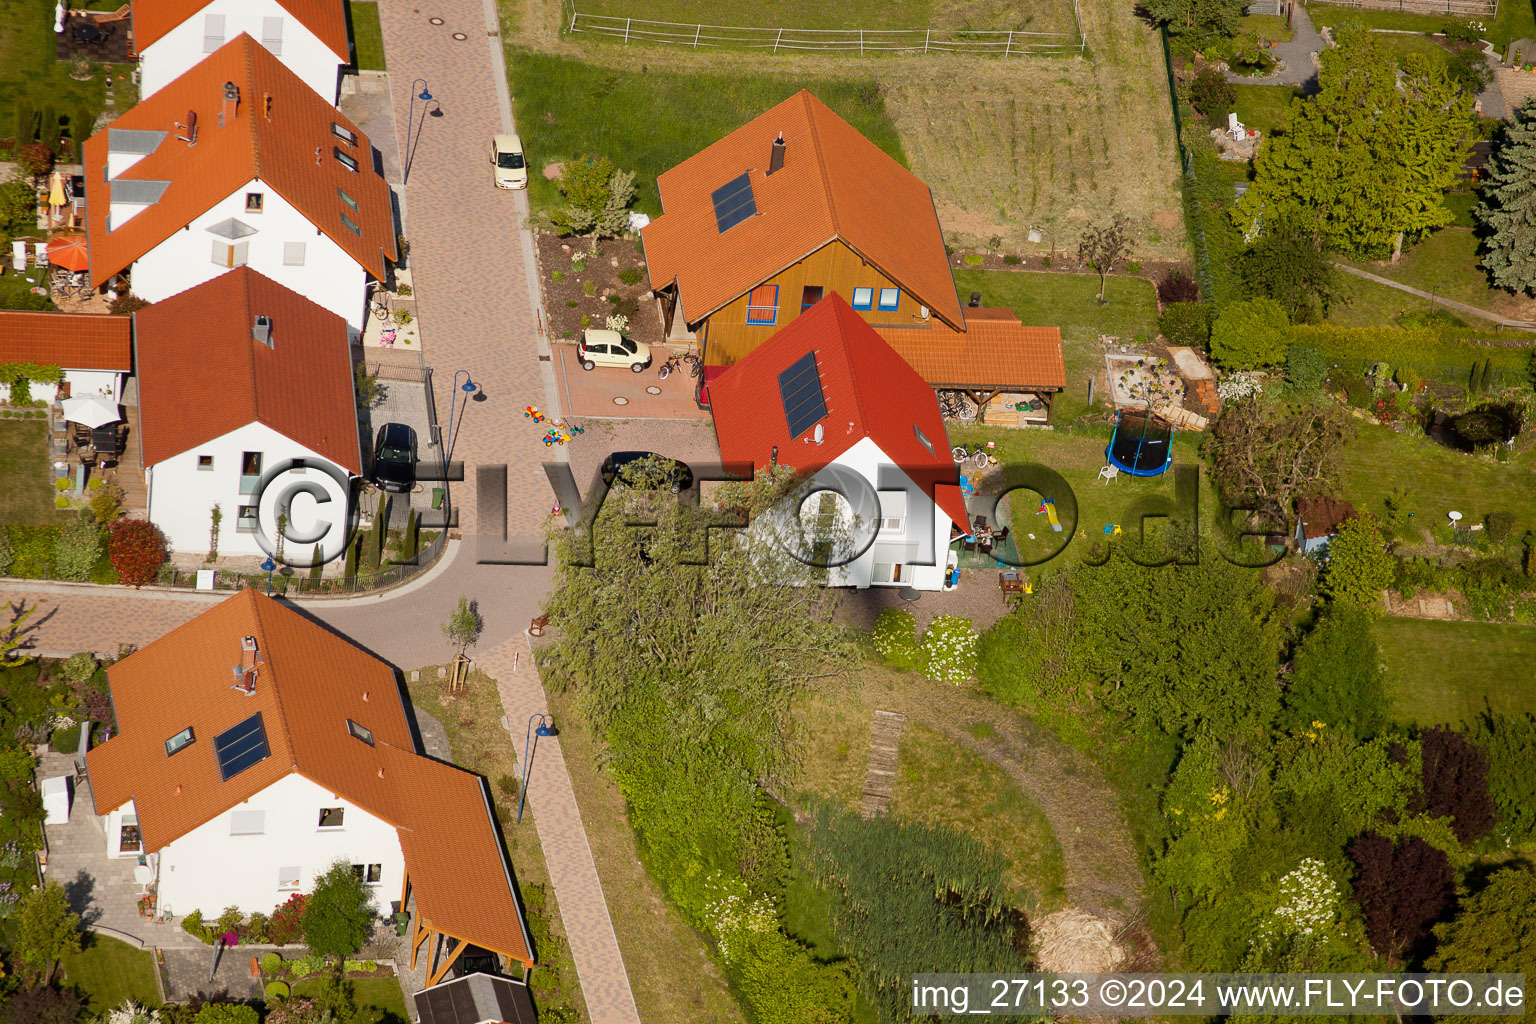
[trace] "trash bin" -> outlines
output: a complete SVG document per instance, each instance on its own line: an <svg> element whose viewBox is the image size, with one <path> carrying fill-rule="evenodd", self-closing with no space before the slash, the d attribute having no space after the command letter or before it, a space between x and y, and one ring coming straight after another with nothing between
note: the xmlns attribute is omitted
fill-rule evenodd
<svg viewBox="0 0 1536 1024"><path fill-rule="evenodd" d="M445 497L445 489L440 487L434 487L432 490L432 498L431 507L435 510L441 508Z"/></svg>

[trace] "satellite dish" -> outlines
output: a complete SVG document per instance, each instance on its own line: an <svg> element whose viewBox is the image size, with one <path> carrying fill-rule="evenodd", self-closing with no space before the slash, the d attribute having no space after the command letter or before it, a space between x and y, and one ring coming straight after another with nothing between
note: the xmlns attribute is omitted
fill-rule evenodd
<svg viewBox="0 0 1536 1024"><path fill-rule="evenodd" d="M818 423L815 427L813 433L813 438L816 444L822 444L824 437L824 429L822 424Z"/></svg>

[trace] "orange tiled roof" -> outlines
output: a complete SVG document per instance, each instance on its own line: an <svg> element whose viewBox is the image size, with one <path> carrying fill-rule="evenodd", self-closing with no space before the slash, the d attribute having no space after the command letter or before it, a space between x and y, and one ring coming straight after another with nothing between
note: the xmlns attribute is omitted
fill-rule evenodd
<svg viewBox="0 0 1536 1024"><path fill-rule="evenodd" d="M262 423L355 474L361 470L349 336L346 320L247 267L241 267L141 310L135 316L144 465L151 466L252 422ZM256 315L271 317L271 347L255 339L252 331Z"/></svg>
<svg viewBox="0 0 1536 1024"><path fill-rule="evenodd" d="M156 851L290 774L296 772L396 827L422 920L434 928L531 964L532 958L522 912L479 777L417 754L391 667L277 602L246 589L111 667L107 672L119 734L86 755L97 813L105 813L133 800L146 850ZM221 780L213 738L260 712L271 755L227 780ZM232 689L243 636L254 636L264 661L258 668L253 697ZM195 739L172 756L165 754L164 741L190 725ZM373 732L372 746L348 734L348 718Z"/></svg>
<svg viewBox="0 0 1536 1024"><path fill-rule="evenodd" d="M837 237L930 308L938 317L959 328L963 321L929 187L804 89L657 178L664 213L642 231L652 287L663 288L676 281L686 319L696 322ZM746 171L758 214L720 233L711 194ZM772 143L781 132L786 142L783 169L767 176Z"/></svg>
<svg viewBox="0 0 1536 1024"><path fill-rule="evenodd" d="M1003 388L1064 388L1066 383L1059 327L1023 326L1010 310L966 309L965 332L955 332L938 323L930 329L874 328L928 383L936 387Z"/></svg>
<svg viewBox="0 0 1536 1024"><path fill-rule="evenodd" d="M387 261L395 259L396 241L388 185L374 170L369 139L248 34L242 34L87 140L84 150L89 246L93 283L101 284L253 179L259 179L290 203L374 277L382 279ZM124 131L165 132L155 149L108 183L103 179L112 137ZM164 183L156 200L109 232L107 226L111 194L119 182ZM224 83L238 85L240 100L230 123L221 125ZM197 117L196 145L179 141L190 114ZM350 172L332 153L337 149L355 158L359 170ZM332 132L333 123L357 139L351 146ZM343 204L338 188L358 203L356 211ZM342 220L344 213L359 228L355 234Z"/></svg>
<svg viewBox="0 0 1536 1024"><path fill-rule="evenodd" d="M342 61L351 59L343 0L278 0L279 4L299 21ZM201 11L212 0L133 0L132 21L135 45L141 51Z"/></svg>
<svg viewBox="0 0 1536 1024"><path fill-rule="evenodd" d="M58 366L67 369L131 371L131 319L124 315L115 315L30 311L0 311L0 363L29 363Z"/></svg>

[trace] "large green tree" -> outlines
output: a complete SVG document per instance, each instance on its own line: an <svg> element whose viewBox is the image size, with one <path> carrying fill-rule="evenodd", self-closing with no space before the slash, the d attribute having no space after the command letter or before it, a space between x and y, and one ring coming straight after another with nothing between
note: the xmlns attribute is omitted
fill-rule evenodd
<svg viewBox="0 0 1536 1024"><path fill-rule="evenodd" d="M1166 27L1170 35L1187 37L1197 45L1217 36L1231 36L1236 32L1245 6L1242 0L1144 0L1140 8L1152 22Z"/></svg>
<svg viewBox="0 0 1536 1024"><path fill-rule="evenodd" d="M1404 240L1450 223L1453 216L1443 202L1444 190L1452 184L1474 137L1472 102L1449 78L1442 63L1411 56L1402 61L1401 75L1395 58L1362 29L1341 29L1337 46L1322 51L1319 94L1295 106L1287 132L1270 138L1257 157L1254 184L1239 201L1233 215L1238 228L1255 237L1277 222L1293 222L1314 233L1328 249L1379 258L1400 249Z"/></svg>
<svg viewBox="0 0 1536 1024"><path fill-rule="evenodd" d="M1384 537L1378 521L1369 513L1361 513L1344 521L1326 547L1327 558L1322 577L1322 590L1336 602L1355 604L1363 608L1376 606L1381 592L1391 586L1395 577L1395 561L1386 549Z"/></svg>
<svg viewBox="0 0 1536 1024"><path fill-rule="evenodd" d="M1266 296L1229 304L1215 320L1210 337L1210 353L1224 368L1249 368L1276 365L1284 360L1289 341L1287 313L1279 303Z"/></svg>
<svg viewBox="0 0 1536 1024"><path fill-rule="evenodd" d="M1425 966L1431 971L1524 973L1528 979L1536 975L1536 874L1528 865L1506 869L1494 874L1485 888L1462 903L1460 911L1452 921L1434 928L1439 945Z"/></svg>
<svg viewBox="0 0 1536 1024"><path fill-rule="evenodd" d="M1335 730L1366 740L1380 732L1386 721L1386 699L1373 619L1364 609L1352 604L1335 604L1301 641L1286 686L1281 726L1292 732L1322 727Z"/></svg>
<svg viewBox="0 0 1536 1024"><path fill-rule="evenodd" d="M1488 178L1476 216L1486 230L1481 263L1490 273L1495 284L1512 291L1524 290L1536 295L1536 103L1528 102L1517 110L1488 164Z"/></svg>
<svg viewBox="0 0 1536 1024"><path fill-rule="evenodd" d="M30 970L37 986L49 984L60 959L81 949L80 917L70 909L64 890L54 881L29 891L19 902L11 952L13 956Z"/></svg>
<svg viewBox="0 0 1536 1024"><path fill-rule="evenodd" d="M1244 286L1251 294L1268 298L1279 303L1292 323L1310 323L1326 317L1330 307L1340 299L1336 278L1337 274L1316 233L1303 225L1283 221L1267 227L1237 258L1237 269Z"/></svg>
<svg viewBox="0 0 1536 1024"><path fill-rule="evenodd" d="M361 876L354 866L344 861L337 861L317 878L314 887L305 904L303 928L306 943L313 953L338 960L354 953L367 941L374 919L370 898Z"/></svg>

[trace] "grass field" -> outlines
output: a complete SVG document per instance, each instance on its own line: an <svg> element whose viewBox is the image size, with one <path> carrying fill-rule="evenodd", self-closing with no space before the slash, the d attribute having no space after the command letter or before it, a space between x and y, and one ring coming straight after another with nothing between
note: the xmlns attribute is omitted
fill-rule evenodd
<svg viewBox="0 0 1536 1024"><path fill-rule="evenodd" d="M995 234L1009 247L1028 252L1027 231L1038 226L1057 247L1075 247L1083 229L1122 213L1129 218L1139 254L1178 258L1185 243L1170 111L1158 40L1125 4L1096 0L1079 10L1091 57L1088 61L921 55L861 58L848 54L797 53L792 55L608 43L588 34L562 35L559 5L542 0L501 0L504 23L518 25L507 55L518 116L535 167L601 143L620 165L641 170L642 209L654 186L644 179L739 125L773 101L805 85L847 117L849 105L839 98L873 87L880 120L894 127L894 138L873 137L882 148L904 152L909 167L930 186L946 237L957 245L985 244ZM535 175L533 202L547 209L551 190ZM548 62L550 55L572 58L570 69ZM994 0L982 0L964 10L990 10ZM895 10L906 9L917 0L898 0ZM836 82L845 92L825 94Z"/></svg>
<svg viewBox="0 0 1536 1024"><path fill-rule="evenodd" d="M355 51L354 56L359 70L386 71L386 65L377 3L372 0L349 0L348 9Z"/></svg>
<svg viewBox="0 0 1536 1024"><path fill-rule="evenodd" d="M1427 33L1443 32L1449 20L1445 15L1431 15L1381 10L1369 10L1319 3L1308 4L1308 14L1316 27L1333 26L1349 22L1361 24L1368 28ZM1487 30L1481 34L1501 51L1509 42L1524 37L1536 36L1536 17L1531 0L1503 0L1498 6L1498 15L1495 20L1481 19Z"/></svg>
<svg viewBox="0 0 1536 1024"><path fill-rule="evenodd" d="M82 951L63 958L61 966L62 980L65 985L78 988L86 1000L86 1009L91 1014L104 1014L129 998L145 1006L156 1006L160 1002L154 973L156 969L152 952L138 949L116 939L87 932L82 935Z"/></svg>
<svg viewBox="0 0 1536 1024"><path fill-rule="evenodd" d="M1388 692L1395 720L1422 726L1470 721L1487 707L1506 714L1536 713L1536 676L1530 669L1536 661L1536 629L1529 626L1391 618L1380 621L1377 632L1386 666Z"/></svg>
<svg viewBox="0 0 1536 1024"><path fill-rule="evenodd" d="M41 419L15 420L0 419L0 524L33 525L51 525L61 521L62 517L53 503L56 492L51 485L46 454L47 422Z"/></svg>
<svg viewBox="0 0 1536 1024"><path fill-rule="evenodd" d="M400 982L392 976L377 978L359 978L349 979L359 1009L374 1008L383 1014L382 1024L407 1024L412 1016L407 1010ZM318 976L299 980L293 987L293 996L316 996L324 986L326 980Z"/></svg>
<svg viewBox="0 0 1536 1024"><path fill-rule="evenodd" d="M983 305L1006 307L1018 314L1023 323L1060 326L1068 388L1057 397L1056 422L1069 422L1086 409L1088 377L1105 369L1098 340L1100 333L1129 340L1141 333L1152 337L1156 332L1157 309L1155 289L1147 279L1129 276L1111 276L1105 289L1108 305L1100 306L1097 301L1099 281L1096 275L1022 271L988 271L957 268L954 272L957 290L962 297L979 290Z"/></svg>
<svg viewBox="0 0 1536 1024"><path fill-rule="evenodd" d="M1514 318L1527 319L1536 317L1536 301L1491 286L1487 274L1478 263L1478 239L1472 229L1461 227L1448 227L1432 233L1405 252L1397 265L1383 262L1353 264L1372 273L1413 286L1443 297Z"/></svg>
<svg viewBox="0 0 1536 1024"><path fill-rule="evenodd" d="M936 34L965 30L1007 30L1045 32L1073 32L1074 28L1070 0L1027 0L1021 3L1010 0L888 0L875 5L857 0L781 0L771 5L754 0L575 0L575 9L581 14L643 18L655 21L762 28L899 30L932 29Z"/></svg>
<svg viewBox="0 0 1536 1024"><path fill-rule="evenodd" d="M1253 14L1242 17L1239 22L1237 34L1242 35L1248 32L1256 32L1261 39L1280 42L1286 42L1292 40L1293 32L1283 17L1272 15Z"/></svg>
<svg viewBox="0 0 1536 1024"><path fill-rule="evenodd" d="M1268 137L1285 128L1289 121L1291 102L1302 93L1299 88L1288 86L1235 85L1236 94L1235 109L1241 122L1252 130L1259 130L1263 137Z"/></svg>

